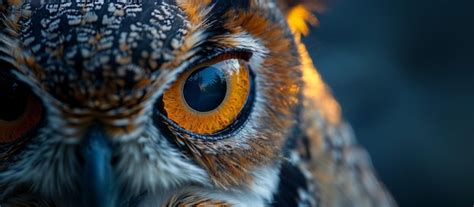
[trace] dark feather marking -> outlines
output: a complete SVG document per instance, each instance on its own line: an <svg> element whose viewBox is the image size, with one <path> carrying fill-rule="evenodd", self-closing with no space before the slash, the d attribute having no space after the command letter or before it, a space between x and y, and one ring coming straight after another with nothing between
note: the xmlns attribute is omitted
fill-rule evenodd
<svg viewBox="0 0 474 207"><path fill-rule="evenodd" d="M289 135L285 141L285 145L283 148L283 153L284 157L288 158L290 154L290 152L298 147L299 140L301 139L302 132L300 127L297 127L299 123L301 123L300 116L297 116L293 119L295 119L297 124L293 127L289 134ZM296 106L294 110L296 112L293 114L300 114L301 110L302 112L302 108L299 104L298 106Z"/></svg>
<svg viewBox="0 0 474 207"><path fill-rule="evenodd" d="M274 201L271 206L279 207L286 206L290 207L294 206L298 206L302 201L299 196L298 190L308 191L309 189L308 185L308 181L305 176L298 167L288 162L284 162L281 167L280 174L280 181L277 193L274 194Z"/></svg>

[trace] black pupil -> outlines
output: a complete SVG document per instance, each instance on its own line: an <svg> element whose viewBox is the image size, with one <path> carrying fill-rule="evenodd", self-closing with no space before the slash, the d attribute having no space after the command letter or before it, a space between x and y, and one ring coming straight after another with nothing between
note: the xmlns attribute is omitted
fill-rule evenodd
<svg viewBox="0 0 474 207"><path fill-rule="evenodd" d="M217 108L221 104L224 99L226 95L227 87L226 79L226 75L223 71L216 67L208 66L197 70L192 73L185 82L183 92L185 100L190 107L197 111L204 112L210 111Z"/></svg>
<svg viewBox="0 0 474 207"><path fill-rule="evenodd" d="M10 81L0 76L0 120L9 121L13 121L19 118L24 112L26 108L27 100L27 93L26 89L22 86L15 82Z"/></svg>

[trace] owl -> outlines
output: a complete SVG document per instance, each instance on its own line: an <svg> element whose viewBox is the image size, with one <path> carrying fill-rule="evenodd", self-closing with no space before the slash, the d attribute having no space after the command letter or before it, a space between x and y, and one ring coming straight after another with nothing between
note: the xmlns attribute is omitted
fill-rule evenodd
<svg viewBox="0 0 474 207"><path fill-rule="evenodd" d="M395 202L373 171L368 155L356 142L350 127L341 117L340 108L314 67L301 38L308 30L308 25L318 23L312 12L321 7L316 1L272 0L0 0L0 206L86 206L99 207L134 206L396 206Z"/></svg>

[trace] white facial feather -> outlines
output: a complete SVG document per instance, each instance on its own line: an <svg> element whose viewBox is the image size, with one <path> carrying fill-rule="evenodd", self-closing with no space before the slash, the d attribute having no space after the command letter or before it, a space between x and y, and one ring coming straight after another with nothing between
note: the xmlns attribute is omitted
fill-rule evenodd
<svg viewBox="0 0 474 207"><path fill-rule="evenodd" d="M133 193L139 193L146 190L151 193L167 191L173 188L189 183L197 183L204 184L210 182L206 172L201 168L193 164L191 160L187 159L175 149L171 146L163 135L159 133L155 126L149 123L146 131L135 141L121 144L117 152L121 157L117 167L117 172L122 183L129 187Z"/></svg>

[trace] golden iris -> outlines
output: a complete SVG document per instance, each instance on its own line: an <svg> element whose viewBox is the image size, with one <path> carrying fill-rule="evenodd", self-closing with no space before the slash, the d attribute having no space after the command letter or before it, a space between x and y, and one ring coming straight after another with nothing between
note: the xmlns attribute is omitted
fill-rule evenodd
<svg viewBox="0 0 474 207"><path fill-rule="evenodd" d="M39 100L24 86L8 79L0 76L0 144L12 142L22 138L39 124L42 118L43 112L42 106Z"/></svg>
<svg viewBox="0 0 474 207"><path fill-rule="evenodd" d="M250 82L249 71L245 62L239 59L227 59L216 63L200 65L191 70L187 71L179 77L163 95L163 104L168 118L176 123L183 128L194 133L206 135L213 134L222 130L231 125L236 119L246 103L250 92Z"/></svg>

